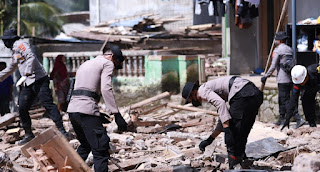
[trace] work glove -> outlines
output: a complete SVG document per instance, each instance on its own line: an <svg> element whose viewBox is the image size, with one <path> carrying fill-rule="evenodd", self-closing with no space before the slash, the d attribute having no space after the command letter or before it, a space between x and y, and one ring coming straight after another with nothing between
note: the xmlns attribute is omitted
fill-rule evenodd
<svg viewBox="0 0 320 172"><path fill-rule="evenodd" d="M228 147L233 146L235 143L233 135L231 129L229 127L225 127L227 128L224 128L225 136L225 143L227 146Z"/></svg>
<svg viewBox="0 0 320 172"><path fill-rule="evenodd" d="M109 118L111 117L106 114L101 112L100 113L101 120L103 124L111 123L108 118Z"/></svg>
<svg viewBox="0 0 320 172"><path fill-rule="evenodd" d="M118 131L123 132L123 131L127 131L127 125L128 125L124 119L123 118L121 114L120 113L116 113L114 114L115 118L115 121L118 127Z"/></svg>
<svg viewBox="0 0 320 172"><path fill-rule="evenodd" d="M28 76L22 76L18 81L16 84L16 87L18 87L26 81L27 77Z"/></svg>
<svg viewBox="0 0 320 172"><path fill-rule="evenodd" d="M213 142L215 138L214 138L210 135L206 140L202 141L199 145L199 149L203 152L205 151L205 147L209 145Z"/></svg>
<svg viewBox="0 0 320 172"><path fill-rule="evenodd" d="M261 78L261 82L265 84L265 83L267 79L268 78L264 76Z"/></svg>

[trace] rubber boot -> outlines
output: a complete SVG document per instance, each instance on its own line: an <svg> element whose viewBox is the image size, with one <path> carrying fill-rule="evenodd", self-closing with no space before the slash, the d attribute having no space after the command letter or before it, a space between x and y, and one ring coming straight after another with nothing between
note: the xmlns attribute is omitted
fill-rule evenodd
<svg viewBox="0 0 320 172"><path fill-rule="evenodd" d="M296 129L302 126L306 121L297 113L294 115L294 117L296 121L296 126L294 128Z"/></svg>
<svg viewBox="0 0 320 172"><path fill-rule="evenodd" d="M274 124L278 126L283 125L284 125L285 119L284 115L280 115L278 121L274 123Z"/></svg>
<svg viewBox="0 0 320 172"><path fill-rule="evenodd" d="M63 124L62 120L60 121L59 121L55 123L57 128L61 133L68 141L69 137L69 136L64 127Z"/></svg>
<svg viewBox="0 0 320 172"><path fill-rule="evenodd" d="M25 135L23 139L18 142L18 145L23 145L27 143L35 137L31 129L31 126L30 128L28 127L29 128L24 128L25 132Z"/></svg>

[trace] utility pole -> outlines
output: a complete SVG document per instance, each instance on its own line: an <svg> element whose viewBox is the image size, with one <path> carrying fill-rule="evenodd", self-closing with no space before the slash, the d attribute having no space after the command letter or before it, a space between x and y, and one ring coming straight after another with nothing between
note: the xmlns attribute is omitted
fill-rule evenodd
<svg viewBox="0 0 320 172"><path fill-rule="evenodd" d="M291 4L292 2L292 42L293 56L295 60L296 58L296 53L297 55L296 51L297 47L296 46L296 0L292 0Z"/></svg>
<svg viewBox="0 0 320 172"><path fill-rule="evenodd" d="M18 0L17 9L17 35L20 36L20 0Z"/></svg>

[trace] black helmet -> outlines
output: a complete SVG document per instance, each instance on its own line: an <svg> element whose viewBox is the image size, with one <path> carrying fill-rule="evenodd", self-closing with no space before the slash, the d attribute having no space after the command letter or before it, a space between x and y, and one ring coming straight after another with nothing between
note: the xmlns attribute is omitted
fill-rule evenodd
<svg viewBox="0 0 320 172"><path fill-rule="evenodd" d="M1 39L8 40L20 38L21 37L17 36L17 30L15 29L7 29L6 31L5 29L3 36L1 36Z"/></svg>

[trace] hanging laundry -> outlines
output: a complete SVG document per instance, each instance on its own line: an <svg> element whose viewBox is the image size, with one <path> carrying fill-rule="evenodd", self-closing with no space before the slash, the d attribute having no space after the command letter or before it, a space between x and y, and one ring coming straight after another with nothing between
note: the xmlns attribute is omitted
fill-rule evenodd
<svg viewBox="0 0 320 172"><path fill-rule="evenodd" d="M200 0L196 0L195 7L195 13L196 15L200 15L201 13L201 6L200 2L202 2Z"/></svg>
<svg viewBox="0 0 320 172"><path fill-rule="evenodd" d="M222 17L224 16L225 12L225 5L223 2L223 0L194 0L195 5L195 9L194 16L193 24L198 24L215 23L219 23L219 25L222 21Z"/></svg>
<svg viewBox="0 0 320 172"><path fill-rule="evenodd" d="M213 3L211 0L208 7L209 16L213 16L214 14L214 10Z"/></svg>
<svg viewBox="0 0 320 172"><path fill-rule="evenodd" d="M250 5L249 2L248 2L244 0L236 0L235 13L236 13L235 18L235 25L239 27L241 29L249 28L252 24L252 20L259 15L258 8L257 9L255 5Z"/></svg>
<svg viewBox="0 0 320 172"><path fill-rule="evenodd" d="M197 3L202 4L204 3L209 4L210 0L197 0Z"/></svg>
<svg viewBox="0 0 320 172"><path fill-rule="evenodd" d="M250 7L251 5L255 5L255 6L257 9L260 3L260 0L246 0L244 1L249 2Z"/></svg>

